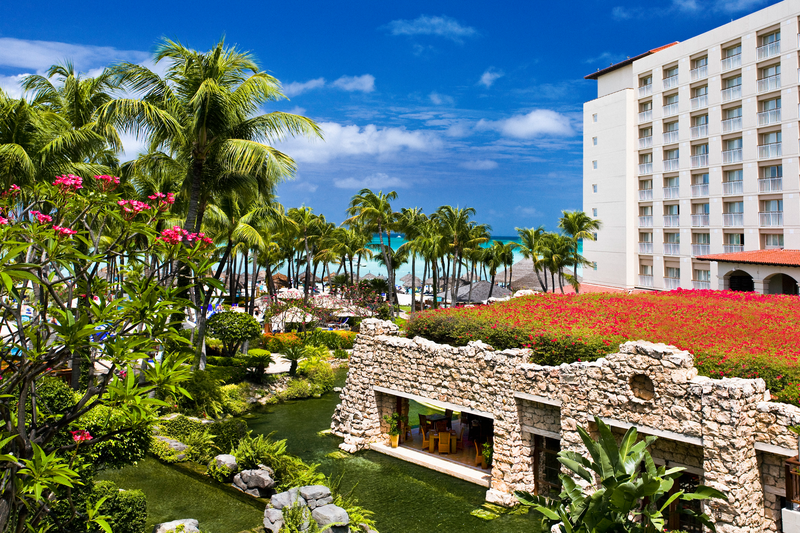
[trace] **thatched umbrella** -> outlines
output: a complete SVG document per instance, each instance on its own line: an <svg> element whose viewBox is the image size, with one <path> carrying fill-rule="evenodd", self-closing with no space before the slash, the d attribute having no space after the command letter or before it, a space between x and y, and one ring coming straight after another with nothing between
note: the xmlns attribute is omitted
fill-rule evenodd
<svg viewBox="0 0 800 533"><path fill-rule="evenodd" d="M419 286L423 285L420 279L416 277L412 277L411 273L406 275L399 279L400 280L404 286L409 287L412 285L412 280L413 280L415 286Z"/></svg>
<svg viewBox="0 0 800 533"><path fill-rule="evenodd" d="M456 302L484 302L488 300L491 287L491 282L483 280L477 282L472 285L471 294L469 285L460 288L457 294ZM502 298L511 296L513 292L503 287L495 286L492 291L492 298Z"/></svg>

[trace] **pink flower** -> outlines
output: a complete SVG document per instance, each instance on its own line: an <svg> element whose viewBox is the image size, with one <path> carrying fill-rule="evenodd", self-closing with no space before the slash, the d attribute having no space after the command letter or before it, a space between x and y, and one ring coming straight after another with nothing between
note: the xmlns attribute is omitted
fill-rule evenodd
<svg viewBox="0 0 800 533"><path fill-rule="evenodd" d="M36 217L39 223L52 222L52 217L48 215L42 214L41 212L37 211L30 211L31 215Z"/></svg>
<svg viewBox="0 0 800 533"><path fill-rule="evenodd" d="M12 184L8 190L9 191L4 191L1 196L4 196L9 195L13 196L20 193L21 191L20 187L15 184Z"/></svg>
<svg viewBox="0 0 800 533"><path fill-rule="evenodd" d="M6 225L10 222L9 221L8 219L1 216L0 217L0 225Z"/></svg>
<svg viewBox="0 0 800 533"><path fill-rule="evenodd" d="M76 443L80 443L80 442L92 440L93 438L87 430L77 430L75 431L71 431L73 439Z"/></svg>
<svg viewBox="0 0 800 533"><path fill-rule="evenodd" d="M166 244L177 244L183 242L184 240L188 243L195 243L212 244L213 240L205 236L204 233L191 233L175 225L173 228L163 230L160 237L156 239L162 241Z"/></svg>
<svg viewBox="0 0 800 533"><path fill-rule="evenodd" d="M78 231L67 228L55 225L54 224L53 228L58 236L64 236L68 237L77 233L77 232Z"/></svg>
<svg viewBox="0 0 800 533"><path fill-rule="evenodd" d="M103 191L116 189L120 182L120 177L114 177L106 175L100 176L94 176L94 178L100 182L100 187Z"/></svg>
<svg viewBox="0 0 800 533"><path fill-rule="evenodd" d="M175 197L173 193L167 193L165 194L159 192L149 196L147 198L153 201L159 200L159 210L164 211L170 207L175 201Z"/></svg>
<svg viewBox="0 0 800 533"><path fill-rule="evenodd" d="M143 211L151 209L150 205L146 203L135 200L120 200L116 203L123 208L123 212L127 214L126 219L130 220L132 218L136 215Z"/></svg>
<svg viewBox="0 0 800 533"><path fill-rule="evenodd" d="M83 188L82 185L82 178L71 174L69 175L61 176L57 177L57 178L53 185L57 186L64 192L73 192Z"/></svg>

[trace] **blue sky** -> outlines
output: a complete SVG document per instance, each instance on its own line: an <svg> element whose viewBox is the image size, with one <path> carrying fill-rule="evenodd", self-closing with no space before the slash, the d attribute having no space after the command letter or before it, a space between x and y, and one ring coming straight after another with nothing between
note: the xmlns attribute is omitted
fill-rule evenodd
<svg viewBox="0 0 800 533"><path fill-rule="evenodd" d="M42 71L66 57L87 73L120 60L147 62L155 43L164 36L205 51L221 37L256 56L261 67L280 79L290 99L266 110L296 111L317 120L325 130L326 142L289 141L279 146L299 163L297 179L278 185L279 200L289 207L304 204L340 223L350 197L362 187L398 191L397 207L419 206L429 213L442 204L476 207L478 220L492 225L495 235L512 235L514 226L554 226L562 209L581 209L581 111L583 102L595 96L595 83L582 77L616 61L674 41L680 41L777 2L773 0L707 0L527 2L426 1L386 2L362 1L338 2L204 2L81 2L67 9L63 3L19 2L6 6L0 23L0 86L16 95L19 76ZM140 147L128 138L125 151L132 156Z"/></svg>

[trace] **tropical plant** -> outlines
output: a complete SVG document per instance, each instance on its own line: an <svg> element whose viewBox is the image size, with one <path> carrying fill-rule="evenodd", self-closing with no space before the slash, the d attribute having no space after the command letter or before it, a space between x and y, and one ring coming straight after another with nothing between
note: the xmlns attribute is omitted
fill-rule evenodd
<svg viewBox="0 0 800 533"><path fill-rule="evenodd" d="M579 292L579 284L577 284L577 271L578 265L582 265L587 266L592 264L582 256L578 251L579 243L580 239L594 241L594 233L601 228L602 224L600 220L591 218L584 211L562 211L562 216L559 220L558 225L572 241L572 257L570 262L573 264L574 270L573 275L576 281L575 286L576 293Z"/></svg>
<svg viewBox="0 0 800 533"><path fill-rule="evenodd" d="M402 418L400 414L396 412L391 415L384 415L383 419L389 426L388 430L388 434L392 436L396 436L400 434L400 425Z"/></svg>
<svg viewBox="0 0 800 533"><path fill-rule="evenodd" d="M589 454L589 458L573 451L560 451L557 459L572 475L560 474L563 490L556 500L522 491L514 492L519 501L543 514L549 526L557 526L562 533L609 533L613 532L650 533L664 530L666 514L673 503L714 498L728 500L724 493L700 484L693 493L674 489L675 482L680 476L683 468L656 467L647 449L658 438L650 435L637 442L638 434L635 428L629 428L618 445L611 429L596 415L594 419L600 435L599 441L595 441L585 428L578 426L577 430ZM707 515L696 512L688 507L682 507L681 512L696 519L714 533L715 525Z"/></svg>
<svg viewBox="0 0 800 533"><path fill-rule="evenodd" d="M261 335L261 327L254 317L250 314L231 311L227 311L214 314L208 322L208 329L209 333L222 342L224 346L225 355L229 356L233 356L238 352L239 348L245 341L256 339Z"/></svg>

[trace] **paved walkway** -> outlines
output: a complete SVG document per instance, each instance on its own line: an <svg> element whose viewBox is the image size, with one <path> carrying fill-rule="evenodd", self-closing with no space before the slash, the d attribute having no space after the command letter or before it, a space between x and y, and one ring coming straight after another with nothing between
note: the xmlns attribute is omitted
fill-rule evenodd
<svg viewBox="0 0 800 533"><path fill-rule="evenodd" d="M485 487L490 487L491 476L490 472L466 466L455 461L418 450L403 446L393 448L384 444L374 443L369 447L374 451L381 453L415 464Z"/></svg>
<svg viewBox="0 0 800 533"><path fill-rule="evenodd" d="M288 359L284 358L281 354L273 354L273 362L270 366L265 369L265 373L269 374L273 374L288 373L290 369L291 363Z"/></svg>

